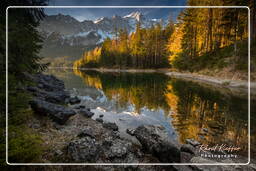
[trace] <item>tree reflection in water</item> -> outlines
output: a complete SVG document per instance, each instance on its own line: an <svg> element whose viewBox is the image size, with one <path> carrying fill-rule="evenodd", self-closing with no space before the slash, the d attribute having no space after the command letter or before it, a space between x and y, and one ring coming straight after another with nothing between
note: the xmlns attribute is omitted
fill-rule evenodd
<svg viewBox="0 0 256 171"><path fill-rule="evenodd" d="M196 83L172 78L160 73L116 73L102 73L94 71L84 71L74 70L75 74L81 77L86 85L99 89L101 89L109 100L114 99L117 103L117 107L121 107L123 108L132 103L135 107L135 113L140 114L142 108L146 107L151 110L157 110L162 109L165 113L166 117L171 117L172 119L171 124L177 132L179 141L184 143L187 138L193 138L205 144L214 145L224 143L228 145L240 146L245 154L247 152L248 140L248 100L233 96L228 93L223 94L218 91L211 88L205 87Z"/></svg>
<svg viewBox="0 0 256 171"><path fill-rule="evenodd" d="M248 143L248 99L243 99L229 95L223 95L218 91L214 90L204 87L192 82L185 81L173 79L167 84L172 84L172 89L168 89L168 93L175 95L178 99L176 106L172 107L177 109L175 113L171 115L174 119L172 123L176 129L179 133L179 140L184 143L186 138L193 138L205 144L213 145L220 144L225 143L223 144L238 146L242 148L244 153L247 151ZM203 127L208 130L207 132L203 131Z"/></svg>

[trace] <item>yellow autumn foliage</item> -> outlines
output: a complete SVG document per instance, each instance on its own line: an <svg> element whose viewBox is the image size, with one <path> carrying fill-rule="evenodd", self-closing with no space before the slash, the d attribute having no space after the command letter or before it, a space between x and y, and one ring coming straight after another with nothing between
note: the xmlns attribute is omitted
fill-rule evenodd
<svg viewBox="0 0 256 171"><path fill-rule="evenodd" d="M183 25L181 24L179 24L175 26L175 28L174 32L169 39L167 47L171 55L169 57L169 61L172 65L173 62L176 58L180 52L182 52L181 42L183 35L183 31L182 33Z"/></svg>

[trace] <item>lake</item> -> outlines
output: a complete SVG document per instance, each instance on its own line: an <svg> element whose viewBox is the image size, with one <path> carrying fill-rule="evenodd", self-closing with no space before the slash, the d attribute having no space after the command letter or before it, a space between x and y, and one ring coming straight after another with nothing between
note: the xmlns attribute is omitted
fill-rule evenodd
<svg viewBox="0 0 256 171"><path fill-rule="evenodd" d="M186 139L192 138L204 144L212 145L223 144L238 146L241 148L240 154L246 155L248 148L248 99L234 96L230 93L224 92L212 87L207 87L197 83L180 79L172 78L162 73L134 73L122 72L104 73L95 71L65 70L51 70L47 71L58 78L64 81L66 89L70 91L72 95L76 95L82 99L82 104L89 108L95 113L93 120L101 115L104 115L103 120L117 123L121 134L126 137L131 138L128 134L125 133L127 128L135 128L143 124L155 124L163 126L167 131L169 136L174 139L179 143L185 143Z"/></svg>

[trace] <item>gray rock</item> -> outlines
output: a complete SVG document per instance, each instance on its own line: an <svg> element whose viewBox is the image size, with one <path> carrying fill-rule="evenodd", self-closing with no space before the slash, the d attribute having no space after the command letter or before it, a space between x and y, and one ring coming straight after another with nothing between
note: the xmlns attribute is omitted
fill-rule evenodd
<svg viewBox="0 0 256 171"><path fill-rule="evenodd" d="M76 95L75 97L71 97L69 100L69 102L71 105L76 104L81 102L81 101Z"/></svg>
<svg viewBox="0 0 256 171"><path fill-rule="evenodd" d="M80 109L80 106L75 106L72 108L76 109Z"/></svg>
<svg viewBox="0 0 256 171"><path fill-rule="evenodd" d="M31 101L30 102L31 108L36 112L40 114L48 116L54 120L52 121L54 121L60 124L65 124L65 123L69 118L70 117L76 114L74 110L71 109L61 105L50 103L36 98Z"/></svg>
<svg viewBox="0 0 256 171"><path fill-rule="evenodd" d="M85 109L86 106L82 105L77 105L73 107L76 109ZM91 111L89 109L86 110Z"/></svg>
<svg viewBox="0 0 256 171"><path fill-rule="evenodd" d="M32 92L32 94L38 98L39 98L48 102L62 104L66 103L68 98L70 97L69 93L65 91L65 89L64 82L51 75L47 75L39 73L40 74L31 75L27 74L27 75L31 80L37 84L37 87L27 87L27 90L31 92Z"/></svg>
<svg viewBox="0 0 256 171"><path fill-rule="evenodd" d="M101 118L96 118L96 121L102 123L103 123L103 119Z"/></svg>
<svg viewBox="0 0 256 171"><path fill-rule="evenodd" d="M185 152L192 154L195 154L196 149L195 148L195 147L190 144L183 144L180 149L180 151Z"/></svg>
<svg viewBox="0 0 256 171"><path fill-rule="evenodd" d="M199 145L201 145L201 143L193 139L186 139L186 143L190 144L195 147Z"/></svg>
<svg viewBox="0 0 256 171"><path fill-rule="evenodd" d="M132 136L134 136L135 129L128 128L127 130L126 128L126 133Z"/></svg>
<svg viewBox="0 0 256 171"><path fill-rule="evenodd" d="M181 163L190 163L190 161L193 156L191 153L183 152L181 152Z"/></svg>
<svg viewBox="0 0 256 171"><path fill-rule="evenodd" d="M54 91L56 92L51 92L45 93L45 97L44 97L46 101L53 103L65 104L66 103L66 99L70 98L69 97L69 94L67 92L63 91Z"/></svg>
<svg viewBox="0 0 256 171"><path fill-rule="evenodd" d="M71 141L68 146L67 151L68 155L71 157L72 161L79 162L95 162L98 160L99 156L101 153L101 149L100 144L95 141L95 139L93 139L87 136L88 137L86 137L76 140Z"/></svg>
<svg viewBox="0 0 256 171"><path fill-rule="evenodd" d="M69 96L68 92L64 91L65 90L53 91L46 91L42 89L40 89L36 87L30 87L32 86L28 87L27 86L27 90L31 92L32 92L33 95L44 100L48 102L54 103L63 104L65 103L67 98L69 98Z"/></svg>
<svg viewBox="0 0 256 171"><path fill-rule="evenodd" d="M86 107L83 105L78 106L83 109ZM89 109L89 111L90 111L90 110Z"/></svg>
<svg viewBox="0 0 256 171"><path fill-rule="evenodd" d="M112 136L116 138L120 138L120 133L117 129L116 131L113 131L111 132Z"/></svg>
<svg viewBox="0 0 256 171"><path fill-rule="evenodd" d="M115 123L107 122L108 123L103 123L103 127L114 131L118 131L118 127Z"/></svg>
<svg viewBox="0 0 256 171"><path fill-rule="evenodd" d="M139 141L144 149L144 151L151 154L156 157L162 162L170 162L168 163L175 162L180 162L180 151L176 144L175 143L169 139L167 134L165 130L161 129L158 127L151 125L143 125L145 126L140 126L135 130L134 134L135 136Z"/></svg>
<svg viewBox="0 0 256 171"><path fill-rule="evenodd" d="M138 162L138 161L134 151L133 153L132 143L126 140L116 137L112 136L112 131L106 131L102 138L98 139L94 139L89 136L82 137L78 139L74 140L70 142L67 148L67 157L68 157L70 161L75 162L100 162L98 161L107 162L125 162L123 163L130 162Z"/></svg>
<svg viewBox="0 0 256 171"><path fill-rule="evenodd" d="M92 138L95 138L95 136L93 132L92 128L88 127L84 129L78 134L78 137L83 137L88 136Z"/></svg>
<svg viewBox="0 0 256 171"><path fill-rule="evenodd" d="M64 82L51 75L47 75L39 73L40 74L37 74L33 76L31 77L33 77L33 81L37 82L38 88L43 89L47 91L63 91L65 89Z"/></svg>
<svg viewBox="0 0 256 171"><path fill-rule="evenodd" d="M82 109L77 112L79 113L86 117L90 118L95 114L86 109Z"/></svg>
<svg viewBox="0 0 256 171"><path fill-rule="evenodd" d="M106 151L105 154L107 158L119 158L123 157L128 153L127 144L122 143L118 141L116 143L114 140L114 144L112 141L112 144L109 149L109 150Z"/></svg>
<svg viewBox="0 0 256 171"><path fill-rule="evenodd" d="M91 162L116 163L124 163L155 162L160 162L157 158L149 154L145 155L145 154L141 152L141 147L132 143L132 141L115 136L115 131L111 131L103 128L103 134L99 134L101 135L95 139L90 136L87 136L88 133L86 131L86 136L77 137L68 144L67 149L66 158L69 162L76 163L80 162L87 163Z"/></svg>
<svg viewBox="0 0 256 171"><path fill-rule="evenodd" d="M43 88L43 84L40 83L36 86L39 88Z"/></svg>
<svg viewBox="0 0 256 171"><path fill-rule="evenodd" d="M102 144L104 147L110 147L113 143L114 140L112 136L107 136L109 137L104 138Z"/></svg>

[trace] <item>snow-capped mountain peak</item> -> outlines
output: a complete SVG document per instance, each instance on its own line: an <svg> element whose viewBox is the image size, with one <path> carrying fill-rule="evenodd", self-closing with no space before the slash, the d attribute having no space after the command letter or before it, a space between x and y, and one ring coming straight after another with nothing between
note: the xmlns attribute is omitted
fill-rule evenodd
<svg viewBox="0 0 256 171"><path fill-rule="evenodd" d="M102 17L97 19L93 22L96 24L104 20L105 18L106 17Z"/></svg>
<svg viewBox="0 0 256 171"><path fill-rule="evenodd" d="M143 17L142 13L141 13L138 11L134 12L133 12L129 14L124 16L123 18L133 18L137 20L137 21L141 21L141 20Z"/></svg>

